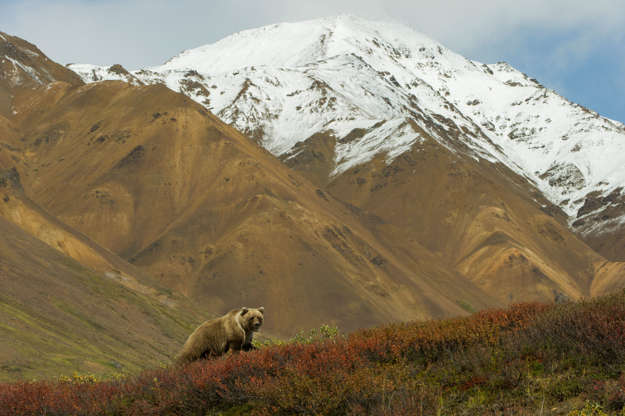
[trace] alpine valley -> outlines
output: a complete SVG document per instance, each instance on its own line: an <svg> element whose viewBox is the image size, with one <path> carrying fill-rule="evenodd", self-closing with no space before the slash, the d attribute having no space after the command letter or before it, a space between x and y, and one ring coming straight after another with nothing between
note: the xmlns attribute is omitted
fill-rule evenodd
<svg viewBox="0 0 625 416"><path fill-rule="evenodd" d="M128 71L120 65L55 64L32 44L0 31L0 228L4 237L0 243L0 339L0 380L68 370L85 361L90 371L132 370L168 361L196 323L238 306L264 306L267 312L264 333L281 338L328 322L346 331L390 322L464 315L484 308L525 301L556 302L605 294L625 288L625 126L569 101L505 63L485 64L467 59L407 27L346 16L295 23L286 23L240 32L214 43L182 52L161 66ZM73 336L57 349L37 346L61 341L69 330ZM43 352L38 359L22 344Z"/></svg>

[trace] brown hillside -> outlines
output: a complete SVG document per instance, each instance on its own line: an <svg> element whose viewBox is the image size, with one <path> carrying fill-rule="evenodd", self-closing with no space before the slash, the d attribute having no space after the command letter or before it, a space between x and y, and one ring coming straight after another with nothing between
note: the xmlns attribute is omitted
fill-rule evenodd
<svg viewBox="0 0 625 416"><path fill-rule="evenodd" d="M73 259L85 267L100 275L116 281L132 290L160 298L165 303L173 305L175 301L164 295L154 288L154 282L148 275L108 250L93 242L87 237L76 231L49 214L28 198L24 194L17 169L1 169L3 164L0 159L0 216L19 227L24 231L56 250Z"/></svg>
<svg viewBox="0 0 625 416"><path fill-rule="evenodd" d="M596 274L591 289L591 296L599 296L616 292L625 288L625 262L620 262L602 261L596 265Z"/></svg>
<svg viewBox="0 0 625 416"><path fill-rule="evenodd" d="M6 152L0 152L0 294L0 380L4 381L27 378L54 377L80 372L88 372L100 375L131 372L168 362L179 346L180 340L201 318L188 302L164 289L158 289L146 274L51 216L24 195L17 170L5 166L15 160L1 156Z"/></svg>
<svg viewBox="0 0 625 416"><path fill-rule="evenodd" d="M24 155L24 167L20 173L26 194L57 218L156 277L160 283L188 295L216 314L237 305L265 305L272 319L267 319L267 331L288 335L299 329L330 321L348 329L395 320L455 315L498 303L417 243L397 239L391 225L373 235L365 225L381 221L335 200L186 97L159 86L137 87L119 82L105 82L76 88L64 83L51 84L45 91L22 95L14 102L18 112L12 120L21 127L20 139L10 144Z"/></svg>
<svg viewBox="0 0 625 416"><path fill-rule="evenodd" d="M515 302L523 300L551 301L565 297L576 298L590 295L590 287L594 274L594 263L602 258L567 229L557 211L547 212L539 207L551 205L533 191L529 184L505 168L483 161L477 162L473 159L448 150L432 139L427 139L387 165L382 157L354 168L332 179L327 191L344 200L381 218L385 223L394 225L406 239L418 242L439 256L448 266L457 270L488 293L494 295L502 302Z"/></svg>
<svg viewBox="0 0 625 416"><path fill-rule="evenodd" d="M595 250L607 259L620 262L625 261L625 230L616 227L615 229L598 234L591 233L587 234L581 234L580 237ZM614 213L625 208L625 200L620 207L614 209Z"/></svg>
<svg viewBox="0 0 625 416"><path fill-rule="evenodd" d="M130 372L168 362L184 337L203 318L186 300L166 289L157 287L147 274L60 221L33 201L24 193L19 172L38 172L38 167L29 164L30 154L24 149L16 101L31 102L30 111L41 112L35 100L49 88L78 86L83 84L74 73L49 60L34 46L20 39L1 33L0 40L0 166L0 325L0 380L49 377L78 372L91 372L99 375Z"/></svg>

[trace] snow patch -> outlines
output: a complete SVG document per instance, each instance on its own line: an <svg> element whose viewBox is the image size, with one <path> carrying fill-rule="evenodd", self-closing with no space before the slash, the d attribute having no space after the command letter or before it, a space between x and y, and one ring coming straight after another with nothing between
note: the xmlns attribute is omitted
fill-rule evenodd
<svg viewBox="0 0 625 416"><path fill-rule="evenodd" d="M424 140L414 130L405 119L386 120L379 120L376 127L368 129L366 134L361 138L353 143L339 143L336 147L336 167L330 176L336 176L358 165L369 161L379 154L386 154L386 163L391 163L396 157L409 150L415 142Z"/></svg>
<svg viewBox="0 0 625 416"><path fill-rule="evenodd" d="M16 70L20 69L27 74L34 80L40 84L43 84L43 82L39 77L37 73L32 67L25 65L14 59L8 56L4 57L11 62ZM19 83L19 80L15 80L15 82Z"/></svg>
<svg viewBox="0 0 625 416"><path fill-rule="evenodd" d="M134 76L120 66L117 66L117 70L115 65L110 66L106 66L87 64L68 64L67 67L81 77L81 78L85 83L89 83L114 80L124 81L134 85L141 85L142 83Z"/></svg>

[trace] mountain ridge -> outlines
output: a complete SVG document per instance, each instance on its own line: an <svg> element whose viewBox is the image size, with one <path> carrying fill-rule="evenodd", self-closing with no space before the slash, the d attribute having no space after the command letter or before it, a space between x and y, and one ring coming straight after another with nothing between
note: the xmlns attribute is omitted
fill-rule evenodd
<svg viewBox="0 0 625 416"><path fill-rule="evenodd" d="M385 153L389 162L420 140L420 133L402 127L402 120L411 119L431 135L452 148L459 144L444 139L456 129L459 141L479 158L504 164L525 178L553 203L565 211L571 228L591 241L613 232L617 240L623 236L625 198L622 191L625 181L620 154L625 154L625 127L567 100L504 62L487 65L464 58L425 36L398 24L374 22L352 16L341 16L302 22L272 25L237 33L212 44L184 51L160 66L131 72L144 83L159 82L186 94L257 141L274 154L283 158L294 157L296 144L316 134L331 133L337 137L329 180L355 165L366 162L379 153ZM616 260L624 256L607 244L594 243L594 247ZM359 128L370 133L351 141L343 139ZM374 131L380 123L388 125L380 131Z"/></svg>

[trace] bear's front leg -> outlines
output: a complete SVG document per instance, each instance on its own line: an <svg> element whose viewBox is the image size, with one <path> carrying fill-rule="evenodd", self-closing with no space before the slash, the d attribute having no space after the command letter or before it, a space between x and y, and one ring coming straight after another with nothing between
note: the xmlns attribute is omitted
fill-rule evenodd
<svg viewBox="0 0 625 416"><path fill-rule="evenodd" d="M254 344L248 343L243 345L242 350L245 351L257 350L258 348L253 345Z"/></svg>
<svg viewBox="0 0 625 416"><path fill-rule="evenodd" d="M242 342L240 341L230 341L228 345L233 354L238 354L242 348Z"/></svg>

